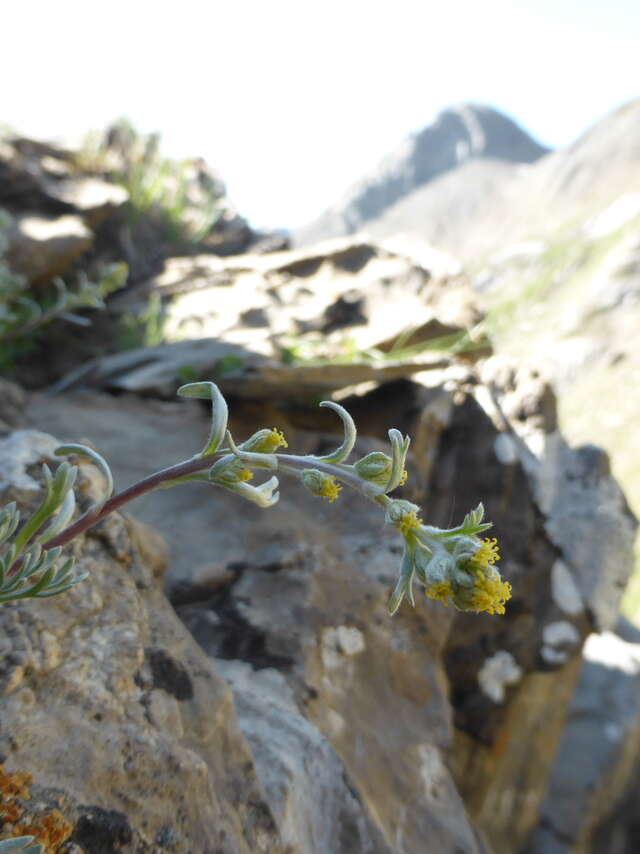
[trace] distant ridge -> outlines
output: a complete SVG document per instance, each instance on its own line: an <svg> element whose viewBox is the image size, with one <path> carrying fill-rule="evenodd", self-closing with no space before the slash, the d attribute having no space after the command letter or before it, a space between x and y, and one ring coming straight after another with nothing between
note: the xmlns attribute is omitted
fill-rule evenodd
<svg viewBox="0 0 640 854"><path fill-rule="evenodd" d="M409 137L394 151L384 158L376 169L355 183L340 201L326 211L316 220L293 235L296 245L309 244L322 239L349 234L362 229L368 222L380 218L392 205L419 188L470 160L485 159L513 164L525 164L534 162L547 153L548 149L538 143L514 121L498 111L487 106L472 104L461 104L447 109L440 113L434 122Z"/></svg>

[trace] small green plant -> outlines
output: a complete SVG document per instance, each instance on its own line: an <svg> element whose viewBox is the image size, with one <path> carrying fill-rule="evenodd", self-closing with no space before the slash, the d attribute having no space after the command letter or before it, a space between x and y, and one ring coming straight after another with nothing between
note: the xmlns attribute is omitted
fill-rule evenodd
<svg viewBox="0 0 640 854"><path fill-rule="evenodd" d="M3 259L7 246L6 230L10 224L10 218L0 210L0 341L3 345L0 357L0 369L8 367L21 344L29 334L55 319L62 318L85 326L89 321L73 313L78 308L104 308L104 298L124 284L128 273L127 265L122 263L111 264L104 269L98 281L93 283L83 272L79 274L77 285L70 290L60 278L54 280L53 289L46 292L43 297L36 297L26 278L12 271Z"/></svg>
<svg viewBox="0 0 640 854"><path fill-rule="evenodd" d="M157 292L153 292L149 297L146 307L138 314L126 313L119 318L114 333L116 350L121 351L143 347L152 347L161 344L164 340L164 314L161 296Z"/></svg>
<svg viewBox="0 0 640 854"><path fill-rule="evenodd" d="M413 360L429 352L440 352L452 355L460 355L486 349L488 341L482 329L483 325L479 324L473 328L435 337L415 343L410 343L416 327L410 327L400 334L388 351L375 347L365 348L359 347L353 337L347 336L329 346L325 336L292 336L283 340L279 355L283 364L307 364L312 365L345 364L358 364L365 363L382 365L395 362Z"/></svg>
<svg viewBox="0 0 640 854"><path fill-rule="evenodd" d="M140 134L127 119L119 119L105 134L89 134L77 159L78 165L83 168L104 173L127 190L129 197L129 211L133 224L145 216L156 220L165 231L168 239L179 242L197 243L213 228L221 214L220 202L224 192L223 185L205 170L198 168L202 161L195 159L175 160L163 156L160 151L160 138L158 134Z"/></svg>
<svg viewBox="0 0 640 854"><path fill-rule="evenodd" d="M388 496L406 481L407 473L404 468L410 440L397 430L389 430L391 453L373 452L351 464L345 463L356 442L356 427L349 413L336 402L325 401L319 405L333 409L343 422L344 438L337 450L323 456L278 453L279 447L288 447L285 438L277 429L262 429L237 445L227 427L228 411L226 402L214 382L201 382L184 385L178 391L184 397L210 400L212 409L210 434L202 451L191 458L153 474L114 495L112 474L107 463L96 451L83 445L69 444L56 449L56 454L86 457L99 467L105 477L106 489L101 499L74 521L75 502L73 487L78 468L63 461L54 474L44 465L45 495L39 509L20 527L20 515L14 502L0 511L0 602L57 595L86 578L86 574L75 572L73 560L62 556L62 547L129 501L153 490L189 482L205 482L228 490L266 509L278 501L279 482L275 474L257 486L251 483L255 471L277 472L295 476L310 493L334 502L345 485L380 507L386 522L394 526L404 538L404 549L398 582L389 602L389 611L394 614L405 597L414 605L414 580L422 585L428 597L461 610L503 614L512 589L509 583L503 581L494 565L499 556L496 541L478 537L492 525L483 521L484 510L481 503L456 528L442 529L422 523L418 506L410 502Z"/></svg>

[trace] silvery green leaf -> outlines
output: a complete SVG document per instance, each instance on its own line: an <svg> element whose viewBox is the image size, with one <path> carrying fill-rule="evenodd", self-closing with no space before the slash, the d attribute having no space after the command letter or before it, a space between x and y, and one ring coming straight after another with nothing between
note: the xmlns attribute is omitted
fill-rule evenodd
<svg viewBox="0 0 640 854"><path fill-rule="evenodd" d="M399 607L405 595L414 606L413 585L413 577L415 569L413 559L413 554L407 549L405 549L401 563L399 579L388 603L388 611L390 615L395 614Z"/></svg>
<svg viewBox="0 0 640 854"><path fill-rule="evenodd" d="M392 467L389 480L384 490L387 493L392 491L398 487L402 478L404 470L406 458L410 442L409 436L403 437L398 429L392 428L388 433L392 449Z"/></svg>
<svg viewBox="0 0 640 854"><path fill-rule="evenodd" d="M64 499L57 514L50 523L37 538L38 543L44 543L53 538L65 528L71 520L75 509L76 504L75 495L73 490L69 490Z"/></svg>
<svg viewBox="0 0 640 854"><path fill-rule="evenodd" d="M53 495L55 499L56 508L64 499L67 493L74 485L77 475L77 468L64 461L57 469L53 481ZM77 446L82 448L84 446Z"/></svg>
<svg viewBox="0 0 640 854"><path fill-rule="evenodd" d="M273 477L259 486L253 486L245 482L240 482L232 484L220 484L224 488L239 495L263 508L267 508L275 504L279 499L278 487L279 483L277 477Z"/></svg>
<svg viewBox="0 0 640 854"><path fill-rule="evenodd" d="M24 598L28 598L36 596L39 591L47 589L55 574L55 568L52 566L46 570L38 581L30 587L20 591Z"/></svg>
<svg viewBox="0 0 640 854"><path fill-rule="evenodd" d="M342 421L344 430L344 439L341 445L333 453L317 458L322 461L330 463L339 463L344 461L349 455L353 449L357 436L357 432L355 424L351 416L345 408L338 404L332 401L322 401L319 405L323 407L331 408L338 414Z"/></svg>
<svg viewBox="0 0 640 854"><path fill-rule="evenodd" d="M16 502L11 502L0 511L0 543L4 542L12 536L18 526L20 519L20 514L17 508Z"/></svg>
<svg viewBox="0 0 640 854"><path fill-rule="evenodd" d="M95 511L99 510L103 505L112 495L114 488L113 476L110 468L106 460L95 450L87 446L81 444L69 443L56 448L55 455L62 456L73 454L88 458L97 466L104 476L107 482L104 497L91 508ZM77 475L77 468L73 466L73 479L67 489L70 489ZM64 465L69 465L64 462L60 468Z"/></svg>
<svg viewBox="0 0 640 854"><path fill-rule="evenodd" d="M41 854L45 850L40 843L30 844L34 842L34 836L22 836L0 841L0 854L29 854Z"/></svg>
<svg viewBox="0 0 640 854"><path fill-rule="evenodd" d="M210 400L212 405L211 426L209 438L200 456L208 456L213 454L219 447L227 432L228 414L228 406L217 385L212 382L187 383L178 389L177 393L182 397Z"/></svg>

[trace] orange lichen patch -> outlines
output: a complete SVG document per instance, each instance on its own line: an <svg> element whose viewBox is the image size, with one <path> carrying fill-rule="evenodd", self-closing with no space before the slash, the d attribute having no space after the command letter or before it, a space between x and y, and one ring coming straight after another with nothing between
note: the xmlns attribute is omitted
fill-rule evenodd
<svg viewBox="0 0 640 854"><path fill-rule="evenodd" d="M25 799L30 799L29 788L32 779L30 774L23 772L10 773L5 771L2 765L0 765L0 798L10 800L19 797Z"/></svg>
<svg viewBox="0 0 640 854"><path fill-rule="evenodd" d="M45 854L57 854L59 847L68 840L74 829L72 824L66 820L59 810L54 809L50 812L31 817L28 821L15 824L11 831L15 835L31 835L44 846Z"/></svg>
<svg viewBox="0 0 640 854"><path fill-rule="evenodd" d="M29 788L32 778L27 772L7 772L0 764L0 839L9 839L24 835L33 836L44 848L44 854L59 854L62 845L68 840L73 831L73 825L56 809L42 813L25 815L26 809L20 801L28 801L31 797Z"/></svg>

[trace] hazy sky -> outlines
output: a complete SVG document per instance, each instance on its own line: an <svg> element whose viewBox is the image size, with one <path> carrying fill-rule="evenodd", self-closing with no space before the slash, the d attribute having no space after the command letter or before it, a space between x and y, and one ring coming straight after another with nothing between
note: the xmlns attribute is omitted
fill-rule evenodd
<svg viewBox="0 0 640 854"><path fill-rule="evenodd" d="M220 171L240 212L258 226L294 226L314 217L410 131L421 128L449 103L469 100L489 103L515 117L541 141L555 146L568 144L612 108L640 94L640 0L394 0L385 3L374 0L226 0L222 2L186 0L165 4L144 0L5 2L2 12L0 120L37 137L70 138L125 114L143 131L161 130L165 151L179 156L202 155Z"/></svg>

